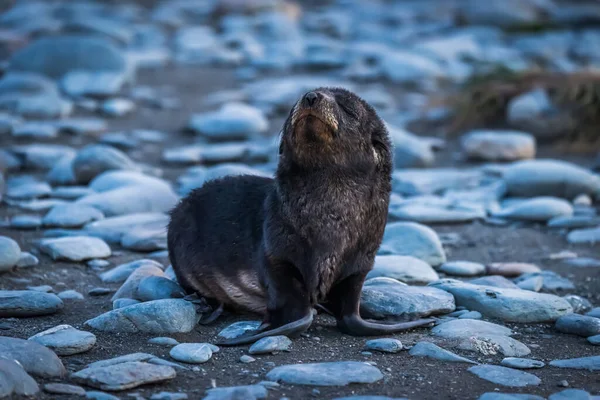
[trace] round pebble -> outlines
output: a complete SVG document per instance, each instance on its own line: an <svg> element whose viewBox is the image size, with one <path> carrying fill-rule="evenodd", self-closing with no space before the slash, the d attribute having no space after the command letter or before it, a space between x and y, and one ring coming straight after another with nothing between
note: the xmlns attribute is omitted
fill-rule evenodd
<svg viewBox="0 0 600 400"><path fill-rule="evenodd" d="M204 343L183 343L177 345L170 350L170 356L177 361L194 364L204 363L208 361L212 356L212 352L211 348L208 344Z"/></svg>
<svg viewBox="0 0 600 400"><path fill-rule="evenodd" d="M365 345L365 350L375 351L389 353L396 353L402 350L403 346L400 340L395 339L391 338L382 338L380 339L375 339L367 341Z"/></svg>
<svg viewBox="0 0 600 400"><path fill-rule="evenodd" d="M543 361L528 359L522 358L508 357L501 360L501 365L512 368L521 369L531 369L542 368L546 365Z"/></svg>

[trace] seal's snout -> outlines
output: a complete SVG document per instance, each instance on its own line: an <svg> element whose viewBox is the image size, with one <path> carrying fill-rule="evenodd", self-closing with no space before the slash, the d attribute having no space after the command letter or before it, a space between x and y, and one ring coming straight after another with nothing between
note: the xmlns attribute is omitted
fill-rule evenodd
<svg viewBox="0 0 600 400"><path fill-rule="evenodd" d="M303 100L304 104L308 107L312 107L316 105L322 96L319 93L312 91L305 94Z"/></svg>

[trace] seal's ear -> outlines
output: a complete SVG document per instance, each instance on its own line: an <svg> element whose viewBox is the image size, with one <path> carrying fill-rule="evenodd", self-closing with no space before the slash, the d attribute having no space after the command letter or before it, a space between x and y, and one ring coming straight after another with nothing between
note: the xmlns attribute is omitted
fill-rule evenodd
<svg viewBox="0 0 600 400"><path fill-rule="evenodd" d="M391 163L391 157L392 147L387 130L383 125L375 127L371 136L371 141L375 158L377 165L382 165Z"/></svg>

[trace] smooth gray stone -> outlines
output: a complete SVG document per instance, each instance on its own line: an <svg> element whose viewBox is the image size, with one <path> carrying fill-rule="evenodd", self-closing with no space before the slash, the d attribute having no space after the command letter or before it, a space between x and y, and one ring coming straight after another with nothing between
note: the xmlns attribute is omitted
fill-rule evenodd
<svg viewBox="0 0 600 400"><path fill-rule="evenodd" d="M444 250L437 234L430 228L424 225L412 222L399 222L386 225L383 241L379 252L382 256L391 254L412 256L420 259L435 267L446 262L446 256Z"/></svg>
<svg viewBox="0 0 600 400"><path fill-rule="evenodd" d="M119 398L115 396L103 392L93 391L87 391L86 394L86 399L93 400L119 400Z"/></svg>
<svg viewBox="0 0 600 400"><path fill-rule="evenodd" d="M560 216L550 219L547 224L548 227L560 229L567 229L590 228L595 227L600 225L600 217L582 216L576 216Z"/></svg>
<svg viewBox="0 0 600 400"><path fill-rule="evenodd" d="M45 182L25 182L18 184L12 184L8 180L8 186L6 192L6 197L15 200L26 200L49 196L52 190L49 184Z"/></svg>
<svg viewBox="0 0 600 400"><path fill-rule="evenodd" d="M51 286L47 285L41 285L37 286L28 286L27 289L28 290L40 292L49 293L54 291L54 290Z"/></svg>
<svg viewBox="0 0 600 400"><path fill-rule="evenodd" d="M597 228L592 228L575 230L571 231L567 236L568 242L574 244L595 244L600 242L600 227L595 227Z"/></svg>
<svg viewBox="0 0 600 400"><path fill-rule="evenodd" d="M469 368L469 372L474 374L481 378L496 384L513 387L517 387L536 386L542 382L537 376L529 373L500 366L490 365L479 365Z"/></svg>
<svg viewBox="0 0 600 400"><path fill-rule="evenodd" d="M112 117L121 117L131 113L135 110L136 106L134 102L126 98L113 98L103 102L100 108L105 115Z"/></svg>
<svg viewBox="0 0 600 400"><path fill-rule="evenodd" d="M260 354L267 354L279 351L290 351L290 347L292 344L291 340L285 336L271 336L263 338L252 344L249 350L249 354L255 355Z"/></svg>
<svg viewBox="0 0 600 400"><path fill-rule="evenodd" d="M63 300L83 300L84 296L80 293L74 290L67 290L57 294L58 297Z"/></svg>
<svg viewBox="0 0 600 400"><path fill-rule="evenodd" d="M600 346L600 335L594 335L596 336L591 336L587 338L588 342L592 344L593 345Z"/></svg>
<svg viewBox="0 0 600 400"><path fill-rule="evenodd" d="M397 220L406 221L411 221L426 224L443 224L464 223L485 218L487 215L483 207L473 204L456 204L456 202L441 202L422 203L417 200L404 200L397 203L391 203L390 208L390 216Z"/></svg>
<svg viewBox="0 0 600 400"><path fill-rule="evenodd" d="M593 175L590 171L565 161L540 159L517 162L507 168L504 174L504 179L507 185L508 195L516 197L553 196L568 199L572 199L581 194L596 195L600 190L600 177Z"/></svg>
<svg viewBox="0 0 600 400"><path fill-rule="evenodd" d="M244 334L249 331L255 330L261 325L261 321L239 321L230 325L219 332L218 337L224 339L231 339L236 338Z"/></svg>
<svg viewBox="0 0 600 400"><path fill-rule="evenodd" d="M402 350L403 346L400 340L391 338L382 338L369 340L365 343L365 350L376 351L386 353L396 353Z"/></svg>
<svg viewBox="0 0 600 400"><path fill-rule="evenodd" d="M367 274L367 279L378 277L387 277L399 280L408 284L425 283L429 283L439 279L438 275L428 263L411 256L385 255L387 256L376 256L374 268Z"/></svg>
<svg viewBox="0 0 600 400"><path fill-rule="evenodd" d="M285 365L277 367L270 371L267 375L267 379L272 381L283 382L289 384L323 386L343 386L353 383L373 383L382 379L383 375L377 368L369 364L355 361L343 361L339 362L334 362L314 363Z"/></svg>
<svg viewBox="0 0 600 400"><path fill-rule="evenodd" d="M450 292L454 297L457 305L466 307L470 310L479 311L484 316L511 322L531 323L553 321L566 314L572 312L572 307L566 300L554 295L544 294L521 290L489 287L469 284L454 280L445 279L429 285Z"/></svg>
<svg viewBox="0 0 600 400"><path fill-rule="evenodd" d="M88 267L94 270L102 270L109 266L110 266L110 262L106 260L98 259L92 259L94 260L90 260L86 263Z"/></svg>
<svg viewBox="0 0 600 400"><path fill-rule="evenodd" d="M112 299L113 301L120 298L127 298L141 300L138 296L138 289L141 282L144 279L151 276L156 276L163 277L164 273L161 268L158 267L153 264L148 263L139 267L140 268L135 269L123 284L113 296Z"/></svg>
<svg viewBox="0 0 600 400"><path fill-rule="evenodd" d="M148 343L151 344L159 345L160 346L171 347L179 344L179 343L176 339L168 337L156 337L148 340Z"/></svg>
<svg viewBox="0 0 600 400"><path fill-rule="evenodd" d="M586 391L579 389L567 389L560 392L553 394L549 396L548 400L592 400L591 395Z"/></svg>
<svg viewBox="0 0 600 400"><path fill-rule="evenodd" d="M436 314L445 314L455 310L454 297L450 294L436 288L407 286L399 282L382 278L374 278L365 282L362 293L360 308L361 315L367 318L396 320L415 319Z"/></svg>
<svg viewBox="0 0 600 400"><path fill-rule="evenodd" d="M503 276L497 275L491 275L469 280L468 283L477 285L488 286L500 288L518 289L519 287L511 281Z"/></svg>
<svg viewBox="0 0 600 400"><path fill-rule="evenodd" d="M494 217L523 221L542 222L546 222L557 217L570 217L573 213L573 209L571 205L568 201L562 199L551 197L537 197L516 204L493 213Z"/></svg>
<svg viewBox="0 0 600 400"><path fill-rule="evenodd" d="M66 374L66 370L61 361L54 352L46 347L34 342L26 340L2 336L0 336L0 354L9 359L13 359L19 362L24 369L30 374L34 376L48 378L63 378Z"/></svg>
<svg viewBox="0 0 600 400"><path fill-rule="evenodd" d="M516 131L505 131L477 130L464 135L461 139L461 143L463 150L469 158L492 161L511 161L535 158L536 148L535 138L531 135L527 133Z"/></svg>
<svg viewBox="0 0 600 400"><path fill-rule="evenodd" d="M220 177L234 175L234 176L241 175L271 176L272 175L263 171L244 164L236 163L225 163L212 166L207 168L203 167L193 167L188 169L185 174L178 178L178 182L179 186L178 193L183 196L188 194L192 190L200 187L206 182Z"/></svg>
<svg viewBox="0 0 600 400"><path fill-rule="evenodd" d="M572 258L564 260L563 262L568 265L571 266L583 268L596 268L600 267L600 260L595 258L583 257L579 257L575 258Z"/></svg>
<svg viewBox="0 0 600 400"><path fill-rule="evenodd" d="M138 170L138 166L124 153L110 146L94 144L85 147L79 150L72 163L72 166L77 182L81 184L87 184L102 173L112 170L127 170L134 171Z"/></svg>
<svg viewBox="0 0 600 400"><path fill-rule="evenodd" d="M555 322L555 327L559 332L586 337L592 336L600 334L600 318L576 314L569 314L561 317Z"/></svg>
<svg viewBox="0 0 600 400"><path fill-rule="evenodd" d="M78 262L98 258L105 258L111 256L111 249L103 240L98 238L85 236L72 236L74 237L51 238L40 240L39 245L41 251L49 256L54 260L65 260Z"/></svg>
<svg viewBox="0 0 600 400"><path fill-rule="evenodd" d="M73 117L69 118L64 118L54 122L60 131L74 135L96 135L107 130L108 125L104 119L89 117Z"/></svg>
<svg viewBox="0 0 600 400"><path fill-rule="evenodd" d="M169 353L172 358L178 361L188 363L197 364L204 363L211 359L212 355L212 351L210 346L205 343L183 343L175 346L171 349Z"/></svg>
<svg viewBox="0 0 600 400"><path fill-rule="evenodd" d="M137 289L137 298L142 301L148 301L171 298L181 298L185 297L185 293L181 287L177 283L170 280L165 277L157 276L150 276L142 279L140 282Z"/></svg>
<svg viewBox="0 0 600 400"><path fill-rule="evenodd" d="M82 387L78 386L59 383L49 383L44 385L44 391L48 393L55 394L60 394L74 396L86 396L86 391Z"/></svg>
<svg viewBox="0 0 600 400"><path fill-rule="evenodd" d="M193 304L184 300L178 299L162 299L133 305L108 312L85 322L85 324L95 329L106 332L124 332L131 333L140 332L156 334L179 333L183 333L190 332L195 326L198 320L195 308Z"/></svg>
<svg viewBox="0 0 600 400"><path fill-rule="evenodd" d="M461 319L480 319L482 318L482 314L476 311L471 311L469 312L459 316L458 318Z"/></svg>
<svg viewBox="0 0 600 400"><path fill-rule="evenodd" d="M135 361L122 363L105 367L89 367L72 374L71 377L75 382L103 390L118 391L130 389L146 384L151 384L170 380L176 377L176 370L169 366L157 365Z"/></svg>
<svg viewBox="0 0 600 400"><path fill-rule="evenodd" d="M34 397L39 391L39 387L35 380L27 373L19 363L14 360L0 358L0 398L10 397L13 395L28 397Z"/></svg>
<svg viewBox="0 0 600 400"><path fill-rule="evenodd" d="M54 198L69 200L75 200L84 196L94 193L94 191L84 186L72 186L74 187L67 186L53 187L52 196Z"/></svg>
<svg viewBox="0 0 600 400"><path fill-rule="evenodd" d="M28 252L21 252L21 256L20 254L19 260L16 265L17 268L30 268L38 265L39 261L37 257L32 254Z"/></svg>
<svg viewBox="0 0 600 400"><path fill-rule="evenodd" d="M154 394L150 397L150 400L184 400L188 399L188 395L184 393L162 392Z"/></svg>
<svg viewBox="0 0 600 400"><path fill-rule="evenodd" d="M141 259L118 265L112 269L104 272L100 274L100 279L105 283L116 283L125 282L130 275L136 270L141 267L146 266L152 266L162 270L164 268L161 264L156 261L148 259Z"/></svg>
<svg viewBox="0 0 600 400"><path fill-rule="evenodd" d="M551 361L550 365L555 367L571 369L583 369L592 371L596 371L600 370L600 356L590 356L588 357L584 357L568 359L556 360Z"/></svg>
<svg viewBox="0 0 600 400"><path fill-rule="evenodd" d="M144 228L134 229L124 235L121 240L121 246L129 250L140 252L147 252L165 249L167 249L167 236L165 227L158 227L158 226L153 229Z"/></svg>
<svg viewBox="0 0 600 400"><path fill-rule="evenodd" d="M545 400L545 398L540 396L527 394L505 393L500 393L496 392L492 393L484 393L484 394L477 399L480 400Z"/></svg>
<svg viewBox="0 0 600 400"><path fill-rule="evenodd" d="M596 318L600 318L600 307L596 307L585 314L588 316L594 317Z"/></svg>
<svg viewBox="0 0 600 400"><path fill-rule="evenodd" d="M251 363L256 361L256 359L248 355L242 355L239 360L243 363Z"/></svg>
<svg viewBox="0 0 600 400"><path fill-rule="evenodd" d="M503 326L484 321L476 320L452 320L438 325L432 329L432 335L450 339L462 338L474 335L481 335L485 336L489 335L508 336L512 335L512 331L508 328Z"/></svg>
<svg viewBox="0 0 600 400"><path fill-rule="evenodd" d="M8 271L15 267L19 259L21 254L21 250L17 242L10 238L4 236L0 236L0 272Z"/></svg>
<svg viewBox="0 0 600 400"><path fill-rule="evenodd" d="M223 387L208 389L206 392L207 395L202 400L223 400L246 399L264 399L268 397L267 389L262 385L249 385L245 386Z"/></svg>
<svg viewBox="0 0 600 400"><path fill-rule="evenodd" d="M46 226L50 227L69 228L79 228L90 222L100 220L104 218L103 213L97 209L91 206L74 204L55 205L42 219L42 223Z"/></svg>
<svg viewBox="0 0 600 400"><path fill-rule="evenodd" d="M12 291L8 290L0 290L0 318L19 317L29 317L47 315L53 314L61 310L65 306L60 298L53 294L29 290Z"/></svg>
<svg viewBox="0 0 600 400"><path fill-rule="evenodd" d="M58 136L59 130L57 126L51 123L35 121L27 122L17 126L13 129L12 136L17 137L23 139L28 139L32 140L41 139L41 140L48 139L53 139Z"/></svg>
<svg viewBox="0 0 600 400"><path fill-rule="evenodd" d="M120 298L113 301L113 310L126 307L129 306L140 303L140 301L134 299L126 298Z"/></svg>
<svg viewBox="0 0 600 400"><path fill-rule="evenodd" d="M71 155L75 155L75 150L70 147L62 145L42 144L32 144L13 147L9 150L18 158L22 160L22 167L41 170L49 170L65 156Z"/></svg>
<svg viewBox="0 0 600 400"><path fill-rule="evenodd" d="M527 279L520 281L517 286L521 289L535 292L539 292L542 288L544 283L544 281L543 277L538 275L539 276L533 276Z"/></svg>
<svg viewBox="0 0 600 400"><path fill-rule="evenodd" d="M75 98L84 96L104 98L117 95L124 83L125 77L122 73L106 71L96 71L74 70L67 73L62 79L60 83L63 91L70 96Z"/></svg>
<svg viewBox="0 0 600 400"><path fill-rule="evenodd" d="M519 284L518 283L530 278L533 277L541 276L544 280L542 289L547 291L564 290L571 290L575 289L574 284L568 279L563 277L552 271L546 270L541 272L526 273L521 275L515 279L515 283Z"/></svg>
<svg viewBox="0 0 600 400"><path fill-rule="evenodd" d="M61 158L51 167L50 171L46 174L46 179L50 184L55 185L73 185L77 183L72 167L72 163L75 157L75 153L68 153Z"/></svg>
<svg viewBox="0 0 600 400"><path fill-rule="evenodd" d="M34 215L17 215L13 217L12 216L10 224L11 228L27 230L32 229L37 229L42 225L42 221L41 217Z"/></svg>
<svg viewBox="0 0 600 400"><path fill-rule="evenodd" d="M484 265L479 263L472 262L466 261L451 261L443 264L438 268L438 270L445 273L450 275L463 276L473 276L485 274L486 269Z"/></svg>
<svg viewBox="0 0 600 400"><path fill-rule="evenodd" d="M394 146L394 169L411 168L421 168L430 167L434 164L435 156L431 144L419 137L401 128L388 125L388 130Z"/></svg>
<svg viewBox="0 0 600 400"><path fill-rule="evenodd" d="M501 365L512 368L521 369L535 369L542 368L546 365L544 362L537 360L511 357L507 357L501 361Z"/></svg>
<svg viewBox="0 0 600 400"><path fill-rule="evenodd" d="M484 355L492 355L501 354L507 357L523 357L531 354L531 350L524 344L510 337L501 335L492 335L484 334L465 337L459 342L457 347L463 350L473 351L478 352Z"/></svg>
<svg viewBox="0 0 600 400"><path fill-rule="evenodd" d="M78 330L69 325L59 325L39 333L29 338L28 340L34 341L51 349L58 355L64 356L76 354L85 352L91 349L96 343L96 336L89 332Z"/></svg>
<svg viewBox="0 0 600 400"><path fill-rule="evenodd" d="M189 129L213 141L242 140L248 139L267 130L268 128L268 121L262 112L257 108L241 103L229 103L224 105L217 111L193 115L190 120L188 126Z"/></svg>
<svg viewBox="0 0 600 400"><path fill-rule="evenodd" d="M170 184L168 181L152 176L146 175L138 171L130 170L108 170L94 178L89 184L89 188L98 193L105 192L115 189L131 186L153 186L166 188L170 188Z"/></svg>
<svg viewBox="0 0 600 400"><path fill-rule="evenodd" d="M423 341L417 343L410 349L409 354L413 356L420 357L426 357L442 361L455 362L461 362L473 364L477 364L476 362L460 356L447 350L440 347L430 342Z"/></svg>
<svg viewBox="0 0 600 400"><path fill-rule="evenodd" d="M154 355L146 353L131 353L125 355L103 360L97 361L91 363L86 367L91 368L97 368L111 366L123 363L130 362L140 361L141 362L151 362L152 358L156 358Z"/></svg>

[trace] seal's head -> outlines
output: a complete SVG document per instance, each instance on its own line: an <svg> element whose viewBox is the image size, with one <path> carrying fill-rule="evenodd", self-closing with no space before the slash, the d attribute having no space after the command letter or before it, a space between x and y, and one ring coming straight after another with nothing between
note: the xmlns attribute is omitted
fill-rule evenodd
<svg viewBox="0 0 600 400"><path fill-rule="evenodd" d="M391 144L387 130L384 124L371 106L355 94L343 88L327 88L323 87L307 92L300 98L292 109L283 127L280 149L280 154L283 159L305 168L318 168L330 165L354 168L369 168L380 167L391 170Z"/></svg>

